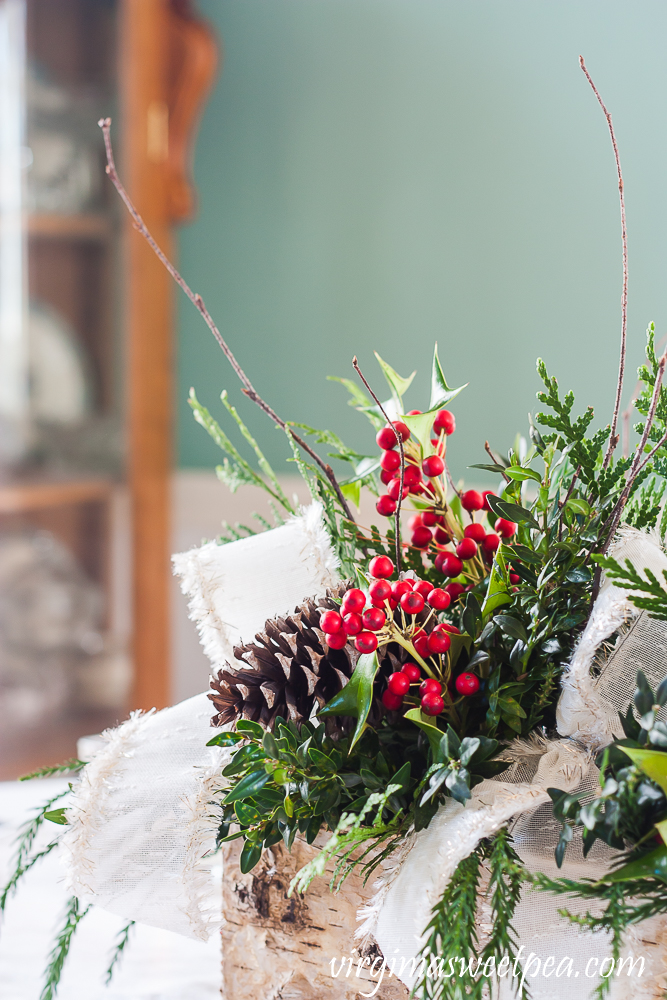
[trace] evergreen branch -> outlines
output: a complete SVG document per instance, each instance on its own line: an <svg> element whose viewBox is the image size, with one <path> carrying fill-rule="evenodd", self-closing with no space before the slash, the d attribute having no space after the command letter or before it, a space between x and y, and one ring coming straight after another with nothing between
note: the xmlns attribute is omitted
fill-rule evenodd
<svg viewBox="0 0 667 1000"><path fill-rule="evenodd" d="M605 572L608 579L612 580L619 586L629 590L638 590L641 594L633 593L629 594L630 600L638 607L649 612L650 616L659 620L667 620L667 571L663 569L664 584L660 582L649 566L644 569L645 578L639 573L629 559L625 559L625 568L614 559L609 557L595 556L594 559Z"/></svg>
<svg viewBox="0 0 667 1000"><path fill-rule="evenodd" d="M25 872L41 857L51 849L41 853L28 862L30 851L37 835L46 818L46 814L50 811L52 805L69 793L69 787L54 796L39 808L35 816L24 824L17 840L17 850L14 863L14 870L8 882L4 887L0 896L0 912L4 911L8 899L15 890L18 882Z"/></svg>
<svg viewBox="0 0 667 1000"><path fill-rule="evenodd" d="M57 765L41 767L30 773L23 775L18 778L19 781L26 781L38 778L49 777L60 774L77 772L84 767L86 762L72 758L62 763Z"/></svg>
<svg viewBox="0 0 667 1000"><path fill-rule="evenodd" d="M198 310L242 384L244 394L259 406L267 416L284 431L292 436L301 449L307 453L320 467L328 479L346 516L352 521L354 520L333 471L301 437L287 427L288 426L258 394L221 334L210 314L201 296L193 291L155 241L120 180L116 169L110 135L111 118L103 118L97 122L103 133L107 161L106 172L125 205L133 221L134 227L146 241L171 276Z"/></svg>
<svg viewBox="0 0 667 1000"><path fill-rule="evenodd" d="M481 863L486 853L483 841L471 854L460 862L448 883L441 899L434 908L432 918L425 931L428 936L421 953L423 974L413 991L425 1000L455 1000L462 995L474 1000L482 1000L483 983L471 972L471 966L477 959L477 938L476 923L478 890L481 874ZM443 965L450 957L461 962L460 976L452 978L443 976Z"/></svg>
<svg viewBox="0 0 667 1000"><path fill-rule="evenodd" d="M122 959L124 951L128 943L131 931L135 924L135 920L131 920L120 930L111 958L110 963L105 974L105 985L109 985L112 979L116 967Z"/></svg>
<svg viewBox="0 0 667 1000"><path fill-rule="evenodd" d="M491 876L488 891L491 895L491 906L493 917L493 929L481 956L481 965L493 958L497 964L499 957L507 955L512 963L517 959L518 943L512 920L521 896L521 886L526 880L526 872L513 846L511 836L504 826L495 835L492 842L489 857ZM522 989L522 1000L527 1000L528 992L524 981Z"/></svg>
<svg viewBox="0 0 667 1000"><path fill-rule="evenodd" d="M59 932L54 946L49 957L49 962L45 971L45 983L39 1000L54 1000L61 977L65 961L69 952L73 936L80 922L90 909L90 905L80 912L78 897L72 897L68 902L65 917L65 921Z"/></svg>
<svg viewBox="0 0 667 1000"><path fill-rule="evenodd" d="M17 885L20 879L40 860L49 854L60 843L58 839L50 843L46 848L31 857L28 861L16 867L9 881L5 886L0 896L0 912L4 911L7 901L16 890Z"/></svg>
<svg viewBox="0 0 667 1000"><path fill-rule="evenodd" d="M274 494L280 503L290 512L294 512L292 506L287 499L274 471L255 439L233 405L229 402L227 391L223 390L221 397L223 404L237 424L243 436L253 449L258 459L258 465L273 485Z"/></svg>

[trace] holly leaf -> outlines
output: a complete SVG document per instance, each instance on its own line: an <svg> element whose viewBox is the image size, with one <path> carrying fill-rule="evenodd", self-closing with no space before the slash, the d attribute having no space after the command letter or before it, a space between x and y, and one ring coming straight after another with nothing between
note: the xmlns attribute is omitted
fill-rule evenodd
<svg viewBox="0 0 667 1000"><path fill-rule="evenodd" d="M372 702L374 681L379 667L377 652L361 655L349 681L341 691L337 694L317 713L319 718L331 716L345 716L356 717L358 721L349 748L350 752L363 733Z"/></svg>
<svg viewBox="0 0 667 1000"><path fill-rule="evenodd" d="M362 483L361 479L359 478L352 481L345 482L339 484L344 497L351 502L359 509Z"/></svg>
<svg viewBox="0 0 667 1000"><path fill-rule="evenodd" d="M434 352L432 368L431 393L429 408L430 412L444 407L462 391L469 384L467 383L458 388L452 389L448 385L441 366L438 355L438 347L436 342Z"/></svg>
<svg viewBox="0 0 667 1000"><path fill-rule="evenodd" d="M434 417L432 412L411 415L407 414L401 416L401 420L408 426L412 437L419 441L422 449L422 455L425 457L433 453L434 449L431 443Z"/></svg>
<svg viewBox="0 0 667 1000"><path fill-rule="evenodd" d="M380 366L391 391L393 400L401 410L402 406L402 397L410 386L416 373L415 371L407 378L402 377L381 358L377 352L373 352Z"/></svg>
<svg viewBox="0 0 667 1000"><path fill-rule="evenodd" d="M512 601L508 588L506 565L502 545L495 554L484 601L482 608L482 616L485 620L499 607Z"/></svg>
<svg viewBox="0 0 667 1000"><path fill-rule="evenodd" d="M67 825L68 821L66 817L66 811L64 807L55 810L44 812L44 819L53 823L60 825Z"/></svg>

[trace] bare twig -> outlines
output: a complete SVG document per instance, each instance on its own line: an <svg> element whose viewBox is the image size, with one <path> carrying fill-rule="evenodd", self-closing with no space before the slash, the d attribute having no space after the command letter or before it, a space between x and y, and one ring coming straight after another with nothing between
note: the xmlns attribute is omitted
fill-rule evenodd
<svg viewBox="0 0 667 1000"><path fill-rule="evenodd" d="M193 291L157 244L131 200L117 174L110 136L111 118L99 119L98 124L103 133L107 160L106 172L124 203L133 221L134 227L143 237L174 280L198 310L206 323L242 384L244 394L255 403L286 433L290 435L302 450L310 456L323 471L334 489L345 515L350 521L354 522L351 512L331 467L296 433L288 426L258 394L216 326L201 296Z"/></svg>
<svg viewBox="0 0 667 1000"><path fill-rule="evenodd" d="M444 462L446 476L449 483L453 491L460 499L461 495L455 484L447 463L445 457Z"/></svg>
<svg viewBox="0 0 667 1000"><path fill-rule="evenodd" d="M358 364L356 355L352 362L354 368L380 410L387 423L392 429L395 435L400 455L400 483L395 514L395 544L396 568L397 576L401 571L401 544L400 515L404 484L405 459L402 436L388 416L381 403L363 374Z"/></svg>
<svg viewBox="0 0 667 1000"><path fill-rule="evenodd" d="M623 275L621 305L621 345L617 389L608 445L602 467L605 471L619 440L617 429L623 386L626 355L627 330L628 271L627 237L624 186L618 147L610 113L607 109L586 67L583 57L579 57L580 66L586 77L601 107L606 118L611 139L617 170L620 205L622 245L622 259Z"/></svg>
<svg viewBox="0 0 667 1000"><path fill-rule="evenodd" d="M608 534L601 554L606 554L612 540L631 490L633 484L637 476L646 465L657 448L661 446L662 440L642 462L644 452L655 417L660 397L661 387L667 364L667 351L664 352L659 362L655 380L654 389L641 440L638 444L633 462L628 474L625 486L611 514L603 528L603 532L608 529Z"/></svg>
<svg viewBox="0 0 667 1000"><path fill-rule="evenodd" d="M563 501L559 503L559 508L562 509L570 498L572 494L576 481L579 476L581 472L582 466L578 465L574 473L569 487L565 497Z"/></svg>

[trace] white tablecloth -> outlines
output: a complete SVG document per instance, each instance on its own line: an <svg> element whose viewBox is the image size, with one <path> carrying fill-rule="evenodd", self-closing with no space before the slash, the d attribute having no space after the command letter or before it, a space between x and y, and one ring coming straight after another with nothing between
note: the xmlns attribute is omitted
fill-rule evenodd
<svg viewBox="0 0 667 1000"><path fill-rule="evenodd" d="M206 944L151 927L135 926L124 956L109 987L105 987L103 980L115 939L125 921L94 907L80 924L62 978L57 1000L220 1000L220 945L216 935ZM0 997L4 1000L38 1000L41 990L43 972L57 929L61 924L68 894L63 883L63 869L55 852L29 872L15 896L8 903L0 935ZM0 882L4 885L8 878L17 830L35 808L68 784L60 779L45 779L40 781L0 783ZM40 843L46 843L57 827L47 823L48 829Z"/></svg>

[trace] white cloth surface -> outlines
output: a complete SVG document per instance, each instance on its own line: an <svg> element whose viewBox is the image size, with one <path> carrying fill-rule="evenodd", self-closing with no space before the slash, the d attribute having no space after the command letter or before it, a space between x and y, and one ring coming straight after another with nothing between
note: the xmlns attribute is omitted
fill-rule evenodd
<svg viewBox="0 0 667 1000"><path fill-rule="evenodd" d="M196 623L203 647L214 668L234 659L233 647L242 639L250 642L268 619L290 612L305 598L323 595L326 589L338 581L338 562L323 524L321 504L313 503L281 527L224 545L212 542L173 557L174 571L180 577L183 592L189 599L190 616Z"/></svg>
<svg viewBox="0 0 667 1000"><path fill-rule="evenodd" d="M79 924L63 974L57 1000L219 1000L220 978L220 946L216 935L207 944L164 930L139 925L134 928L123 958L109 986L103 984L116 936L127 921L95 906ZM4 1000L38 1000L43 984L43 973L69 896L60 860L53 853L26 874L16 895L9 900L4 921L0 931L0 997ZM45 779L40 781L0 783L0 883L6 882L14 855L17 830L45 801L68 785L64 779ZM43 847L59 828L47 822L38 843ZM218 864L215 875L218 881L222 872Z"/></svg>

